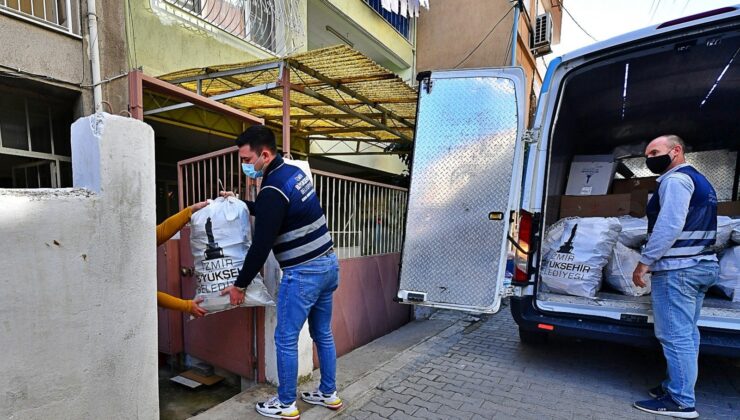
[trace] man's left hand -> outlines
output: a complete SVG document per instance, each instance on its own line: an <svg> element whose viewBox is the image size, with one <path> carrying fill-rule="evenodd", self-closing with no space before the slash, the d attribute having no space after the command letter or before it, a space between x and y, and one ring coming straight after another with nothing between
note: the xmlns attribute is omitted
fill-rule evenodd
<svg viewBox="0 0 740 420"><path fill-rule="evenodd" d="M227 293L230 297L230 303L235 306L244 303L245 297L245 292L236 287L232 285L228 287L221 292L221 295L226 295Z"/></svg>
<svg viewBox="0 0 740 420"><path fill-rule="evenodd" d="M642 288L647 287L647 283L645 282L644 277L649 271L649 267L642 263L638 263L637 267L633 273L633 283L637 286Z"/></svg>

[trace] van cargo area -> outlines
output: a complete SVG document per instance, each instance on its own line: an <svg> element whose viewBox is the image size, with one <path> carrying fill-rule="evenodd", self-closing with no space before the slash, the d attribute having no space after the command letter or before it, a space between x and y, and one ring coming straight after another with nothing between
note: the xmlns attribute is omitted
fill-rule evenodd
<svg viewBox="0 0 740 420"><path fill-rule="evenodd" d="M576 61L560 85L550 140L546 194L544 205L542 238L546 238L546 232L561 219L570 216L618 217L624 215L644 217L644 204L655 176L646 169L642 155L648 142L661 134L677 134L687 142L687 161L705 175L714 186L726 216L740 220L739 201L740 167L738 152L740 145L739 101L740 93L740 35L736 28L702 32L610 53L598 62L587 56L580 67ZM652 322L650 295L632 296L611 290L604 281L594 298L555 292L544 287L540 272L536 297L538 309L546 311L596 316L632 322ZM740 298L732 299L710 292L705 299L699 326L740 330ZM612 156L614 167L602 170L611 171L607 196L592 196L601 185L577 186L577 193L573 195L572 164L583 164L584 156L594 156L597 163L606 155ZM542 271L546 252L542 243L538 265ZM587 184L597 178L596 172L587 172ZM636 182L614 181L625 178L642 178ZM577 231L573 228L571 240Z"/></svg>

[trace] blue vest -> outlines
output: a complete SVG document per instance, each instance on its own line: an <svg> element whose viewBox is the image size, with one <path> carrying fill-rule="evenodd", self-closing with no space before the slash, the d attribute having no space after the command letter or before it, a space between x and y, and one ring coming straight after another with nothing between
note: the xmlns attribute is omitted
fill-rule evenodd
<svg viewBox="0 0 740 420"><path fill-rule="evenodd" d="M690 200L689 208L685 224L679 237L663 258L688 258L703 255L714 254L709 248L716 243L717 229L717 198L715 190L706 178L692 166L684 166L675 171L689 176L694 184L694 191ZM661 209L658 189L649 202L646 211L648 219L648 234L652 233Z"/></svg>
<svg viewBox="0 0 740 420"><path fill-rule="evenodd" d="M260 192L266 189L276 189L289 203L288 213L284 219L273 247L274 254L283 269L298 265L314 259L329 251L333 246L333 242L327 226L327 222L310 178L298 167L284 163L282 157L277 156L272 163L274 167L263 177Z"/></svg>

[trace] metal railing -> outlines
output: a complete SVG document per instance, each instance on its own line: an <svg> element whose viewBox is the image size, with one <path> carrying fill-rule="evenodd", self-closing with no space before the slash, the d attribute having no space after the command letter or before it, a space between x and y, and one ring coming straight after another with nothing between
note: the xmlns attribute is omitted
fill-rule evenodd
<svg viewBox="0 0 740 420"><path fill-rule="evenodd" d="M217 28L276 54L289 53L285 44L290 36L303 33L303 24L301 19L298 0L163 0L164 2L204 21Z"/></svg>
<svg viewBox="0 0 740 420"><path fill-rule="evenodd" d="M328 226L333 238L337 254L341 258L351 258L372 255L400 252L403 238L404 220L408 193L406 189L390 185L372 182L321 171L313 170L314 188L326 215Z"/></svg>
<svg viewBox="0 0 740 420"><path fill-rule="evenodd" d="M178 162L178 197L180 210L197 202L218 197L219 191L224 190L231 191L244 200L250 197L247 194L246 176L242 173L237 146L232 147Z"/></svg>
<svg viewBox="0 0 740 420"><path fill-rule="evenodd" d="M79 23L74 17L78 14L78 8L79 4L77 0L0 0L0 11L6 11L35 22L50 26L66 32L78 35L80 34Z"/></svg>
<svg viewBox="0 0 740 420"><path fill-rule="evenodd" d="M316 170L312 170L314 187L327 219L328 226L335 244L335 249L339 258L348 258L400 252L402 246L404 223L408 194L407 189ZM220 190L224 189L235 192L242 199L255 199L258 183L246 177L242 173L236 146L223 150L179 162L178 167L179 205L181 209L194 203L217 197Z"/></svg>
<svg viewBox="0 0 740 420"><path fill-rule="evenodd" d="M381 0L362 0L370 7L374 10L389 24L406 39L410 40L410 20L406 17L399 14L383 9Z"/></svg>

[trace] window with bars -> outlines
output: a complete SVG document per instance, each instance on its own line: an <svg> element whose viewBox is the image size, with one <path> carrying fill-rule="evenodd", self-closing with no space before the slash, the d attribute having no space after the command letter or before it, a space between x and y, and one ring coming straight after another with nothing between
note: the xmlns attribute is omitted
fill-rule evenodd
<svg viewBox="0 0 740 420"><path fill-rule="evenodd" d="M387 22L392 26L403 36L408 40L410 40L410 20L406 17L400 15L386 10L382 7L381 0L362 0L370 7L374 10Z"/></svg>
<svg viewBox="0 0 740 420"><path fill-rule="evenodd" d="M72 186L70 128L72 121L72 106L41 101L37 99L19 95L15 92L4 92L0 89L0 188L56 188Z"/></svg>
<svg viewBox="0 0 740 420"><path fill-rule="evenodd" d="M165 2L177 7L203 20L228 33L251 42L273 52L276 52L276 19L280 18L275 0L165 0Z"/></svg>
<svg viewBox="0 0 740 420"><path fill-rule="evenodd" d="M73 18L79 15L79 0L0 0L0 11L16 15L46 25L48 25L60 30L78 35L80 34L79 19Z"/></svg>

